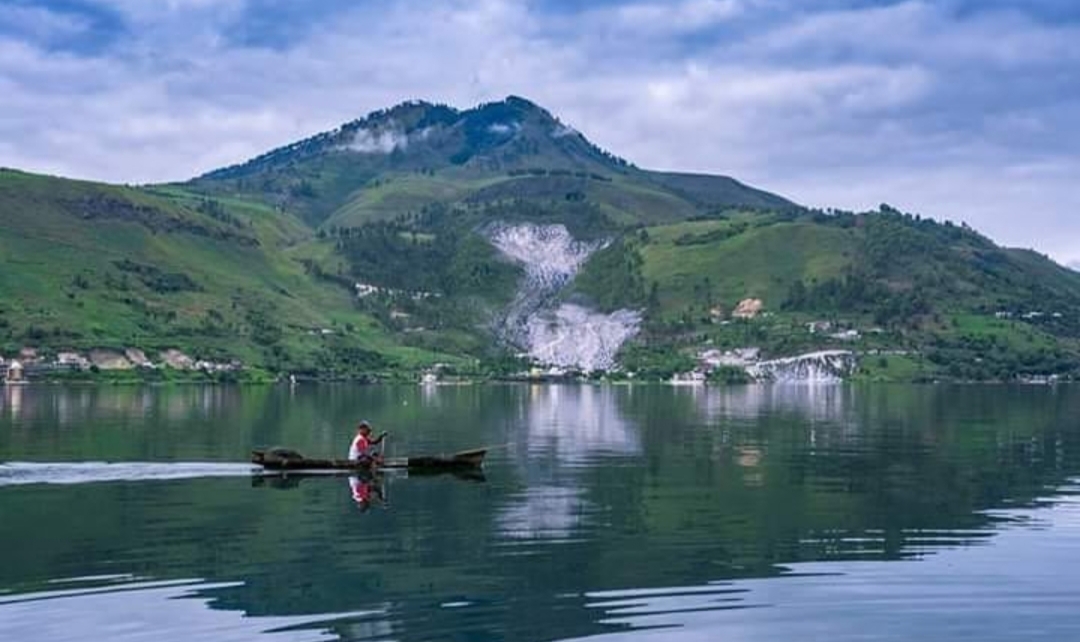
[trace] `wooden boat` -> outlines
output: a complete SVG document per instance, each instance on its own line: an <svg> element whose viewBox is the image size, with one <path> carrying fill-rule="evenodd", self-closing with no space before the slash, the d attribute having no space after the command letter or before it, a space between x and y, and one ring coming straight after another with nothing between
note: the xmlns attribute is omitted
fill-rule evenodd
<svg viewBox="0 0 1080 642"><path fill-rule="evenodd" d="M377 462L359 462L346 459L314 459L305 457L294 451L281 449L253 450L251 454L251 463L272 471L318 471L369 472L373 470L398 469L406 469L413 473L474 470L481 467L486 453L486 449L478 449L463 451L449 455L432 455L401 458L390 458Z"/></svg>

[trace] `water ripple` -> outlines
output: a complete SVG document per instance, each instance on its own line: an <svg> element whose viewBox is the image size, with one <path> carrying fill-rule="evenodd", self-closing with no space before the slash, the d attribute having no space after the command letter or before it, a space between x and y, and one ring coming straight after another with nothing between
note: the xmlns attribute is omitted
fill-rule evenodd
<svg viewBox="0 0 1080 642"><path fill-rule="evenodd" d="M35 462L11 462L0 464L0 486L36 484L78 484L118 481L171 480L210 477L230 477L251 475L253 468L250 464L232 463L186 462L165 463L157 462L71 462L57 463Z"/></svg>

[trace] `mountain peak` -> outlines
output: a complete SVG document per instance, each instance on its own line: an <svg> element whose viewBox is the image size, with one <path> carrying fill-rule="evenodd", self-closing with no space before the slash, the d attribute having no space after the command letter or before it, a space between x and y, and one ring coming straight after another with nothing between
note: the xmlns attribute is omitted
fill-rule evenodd
<svg viewBox="0 0 1080 642"><path fill-rule="evenodd" d="M625 171L629 164L597 147L576 130L565 125L548 111L527 98L510 94L503 100L485 103L463 110L443 104L414 99L377 111L328 131L274 150L241 164L211 172L199 178L214 180L242 178L265 172L278 172L310 160L339 156L337 162L356 163L366 177L384 170L437 169L441 167L462 166L498 172L529 167L582 170L601 172Z"/></svg>

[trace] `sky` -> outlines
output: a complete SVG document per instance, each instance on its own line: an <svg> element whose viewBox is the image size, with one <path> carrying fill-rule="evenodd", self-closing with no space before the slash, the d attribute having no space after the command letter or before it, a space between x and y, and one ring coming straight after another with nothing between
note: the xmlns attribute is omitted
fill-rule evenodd
<svg viewBox="0 0 1080 642"><path fill-rule="evenodd" d="M586 0L318 0L4 0L0 5L0 166L125 184L182 180L247 158L408 99L424 99L465 108L513 94L530 98L611 152L645 168L726 174L810 206L867 209L884 202L913 213L967 223L1002 244L1035 249L1080 267L1080 2L1074 0Z"/></svg>

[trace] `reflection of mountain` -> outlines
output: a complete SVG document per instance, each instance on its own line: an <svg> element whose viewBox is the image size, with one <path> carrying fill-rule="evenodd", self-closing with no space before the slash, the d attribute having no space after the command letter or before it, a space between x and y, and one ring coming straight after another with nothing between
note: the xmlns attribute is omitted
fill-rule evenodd
<svg viewBox="0 0 1080 642"><path fill-rule="evenodd" d="M126 601L143 620L161 624L151 640L180 638L185 628L167 613L213 609L195 624L220 621L224 639L252 639L254 628L297 625L297 639L492 640L562 640L615 632L637 640L637 627L670 623L684 628L657 630L654 639L741 639L732 628L718 635L713 625L742 621L778 640L792 637L779 625L828 612L830 622L856 626L851 603L880 616L898 588L916 606L946 605L956 621L981 622L988 609L1075 607L1076 597L1059 569L1075 560L1076 508L1026 509L1077 491L1061 487L1080 473L1080 391L1067 387L839 387L824 397L758 388L696 391L656 386L610 387L483 386L438 388L438 403L427 405L418 387L301 387L242 391L236 409L222 404L205 420L199 408L162 430L152 413L121 422L89 412L65 430L39 420L30 427L0 413L0 456L27 461L62 448L68 458L153 461L195 448L208 459L225 460L254 440L276 437L307 452L334 452L348 418L363 416L391 429L401 450L509 443L489 454L486 485L445 479L407 479L388 488L392 509L359 514L343 479L310 478L291 492L255 491L247 478L0 487L0 594L0 639L29 639L5 634L18 609L32 609L40 626L66 622L74 608L98 608L102 603L75 598L14 604L4 602L55 588L54 579L120 573L159 580L198 578L217 584L181 604L140 601L137 586ZM29 388L22 397L40 419L65 391ZM1023 559L1001 545L1012 533L1034 533ZM954 562L980 558L987 564L958 575ZM1043 580L1056 594L1023 593L1022 589ZM784 569L846 573L791 577ZM173 391L162 389L150 405L158 408ZM780 607L721 612L732 605ZM991 596L990 606L970 600L974 593ZM1034 580L1031 560L1046 560Z"/></svg>

